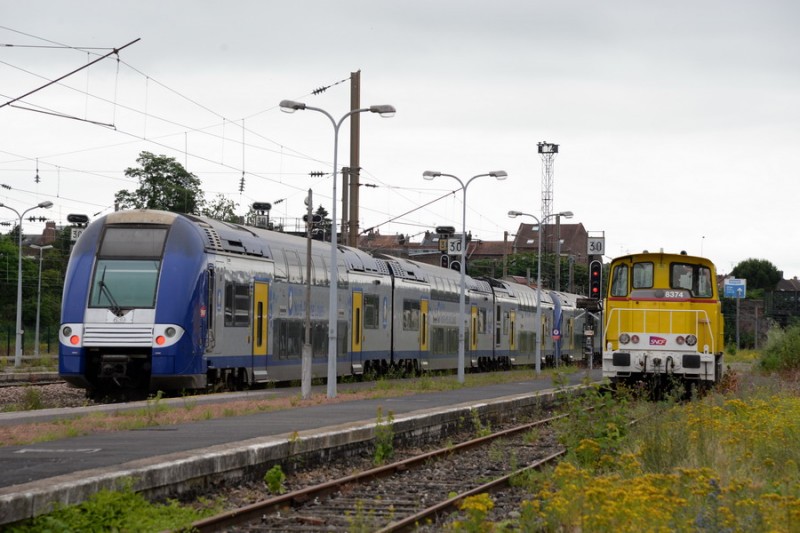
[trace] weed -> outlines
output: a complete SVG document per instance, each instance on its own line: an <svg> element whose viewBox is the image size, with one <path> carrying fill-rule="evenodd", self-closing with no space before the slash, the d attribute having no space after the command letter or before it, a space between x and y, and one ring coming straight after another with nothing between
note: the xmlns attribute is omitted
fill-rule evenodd
<svg viewBox="0 0 800 533"><path fill-rule="evenodd" d="M484 437L490 435L492 431L491 426L488 422L484 425L481 421L479 413L475 408L470 410L471 415L472 423L474 429L477 437Z"/></svg>
<svg viewBox="0 0 800 533"><path fill-rule="evenodd" d="M218 504L210 505L206 501L203 508L197 509L181 506L176 501L170 500L162 504L153 504L132 490L132 482L128 481L119 491L102 490L80 505L67 507L57 506L54 512L15 524L10 530L16 533L29 533L45 531L141 531L187 530L191 523L205 517L215 514L221 510Z"/></svg>
<svg viewBox="0 0 800 533"><path fill-rule="evenodd" d="M505 456L505 448L506 444L501 440L494 440L491 444L488 451L488 456L490 460L494 463L503 463Z"/></svg>
<svg viewBox="0 0 800 533"><path fill-rule="evenodd" d="M264 474L264 482L266 483L267 487L271 494L281 494L285 493L285 489L284 484L286 477L280 465L276 464Z"/></svg>
<svg viewBox="0 0 800 533"><path fill-rule="evenodd" d="M159 390L154 397L146 399L146 418L147 426L159 425L157 420L158 414L166 410L167 406L162 402L164 394L164 392Z"/></svg>
<svg viewBox="0 0 800 533"><path fill-rule="evenodd" d="M26 387L23 400L22 410L37 410L43 408L43 402L41 390L37 387Z"/></svg>
<svg viewBox="0 0 800 533"><path fill-rule="evenodd" d="M393 414L390 410L385 422L384 423L381 406L377 412L377 420L375 428L375 452L373 460L375 465L379 465L383 464L393 456L394 450L393 444L394 436L393 422L394 420Z"/></svg>

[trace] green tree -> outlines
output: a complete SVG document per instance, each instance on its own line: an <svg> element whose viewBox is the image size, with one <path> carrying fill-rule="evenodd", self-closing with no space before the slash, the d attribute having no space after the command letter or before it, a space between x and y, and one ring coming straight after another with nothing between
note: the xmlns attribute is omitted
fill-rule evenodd
<svg viewBox="0 0 800 533"><path fill-rule="evenodd" d="M239 223L240 218L236 213L237 203L221 194L218 194L206 207L202 208L201 213L204 216L218 220L233 223Z"/></svg>
<svg viewBox="0 0 800 533"><path fill-rule="evenodd" d="M115 195L115 200L120 208L156 209L193 214L199 214L204 204L203 194L200 179L188 171L173 158L162 155L158 156L146 151L142 151L137 159L138 168L129 168L124 171L126 176L138 178L139 188L134 191L124 190L118 191Z"/></svg>
<svg viewBox="0 0 800 533"><path fill-rule="evenodd" d="M775 265L768 260L762 259L749 258L738 263L731 272L732 276L739 279L746 279L748 291L770 291L774 290L777 284L783 277L783 272L777 269Z"/></svg>

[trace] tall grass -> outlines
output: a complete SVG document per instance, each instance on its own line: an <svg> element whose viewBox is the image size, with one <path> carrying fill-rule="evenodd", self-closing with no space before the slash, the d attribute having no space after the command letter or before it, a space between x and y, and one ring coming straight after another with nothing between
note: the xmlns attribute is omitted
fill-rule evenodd
<svg viewBox="0 0 800 533"><path fill-rule="evenodd" d="M791 388L774 387L767 389L748 389L747 393L712 394L685 404L669 403L650 404L653 410L650 416L623 431L599 431L600 424L587 424L581 434L569 436L573 447L568 460L563 462L548 476L539 477L529 486L532 496L521 508L519 530L623 532L632 531L710 531L787 532L800 531L800 449L800 399ZM619 424L604 416L607 429ZM580 425L572 424L569 429L578 431Z"/></svg>

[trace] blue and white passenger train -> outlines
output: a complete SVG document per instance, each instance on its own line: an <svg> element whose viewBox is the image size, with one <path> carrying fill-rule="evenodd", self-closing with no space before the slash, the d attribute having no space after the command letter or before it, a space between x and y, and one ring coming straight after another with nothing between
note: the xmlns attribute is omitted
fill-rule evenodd
<svg viewBox="0 0 800 533"><path fill-rule="evenodd" d="M312 241L310 280L306 279L306 238L194 216L151 210L116 211L91 223L83 232L71 254L65 281L60 332L59 375L69 383L97 395L242 388L270 382L299 380L305 329L305 296L309 286L313 376L327 375L329 290L337 290L337 373L344 376L398 369L414 372L457 368L460 273L398 257L374 256L357 249L337 246L338 280L329 280L330 243ZM536 289L506 281L467 277L465 359L467 368L485 370L535 364L536 342L542 343L541 352L550 362L556 352L566 361L579 357L584 348L582 310L576 309L576 295L542 291L542 320L536 328ZM551 334L555 328L562 334L558 341Z"/></svg>

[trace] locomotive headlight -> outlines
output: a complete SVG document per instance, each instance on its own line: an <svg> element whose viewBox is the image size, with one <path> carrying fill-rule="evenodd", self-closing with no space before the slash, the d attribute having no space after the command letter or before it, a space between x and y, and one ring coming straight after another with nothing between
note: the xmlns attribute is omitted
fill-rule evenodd
<svg viewBox="0 0 800 533"><path fill-rule="evenodd" d="M70 337L72 334L72 328L68 326L66 326L62 329L62 333L64 337Z"/></svg>
<svg viewBox="0 0 800 533"><path fill-rule="evenodd" d="M685 341L684 337L680 336L677 336L675 340L678 345L682 345L686 342Z"/></svg>
<svg viewBox="0 0 800 533"><path fill-rule="evenodd" d="M173 327L168 327L167 329L166 327L165 334L166 336L171 338L174 337L177 332L175 328Z"/></svg>
<svg viewBox="0 0 800 533"><path fill-rule="evenodd" d="M622 344L628 344L630 341L630 336L626 333L622 333L619 338L619 342Z"/></svg>
<svg viewBox="0 0 800 533"><path fill-rule="evenodd" d="M631 342L634 344L638 344L640 340L639 336L637 335L633 335L631 338Z"/></svg>
<svg viewBox="0 0 800 533"><path fill-rule="evenodd" d="M697 343L697 337L694 335L689 334L686 338L686 344L690 346L695 346Z"/></svg>

